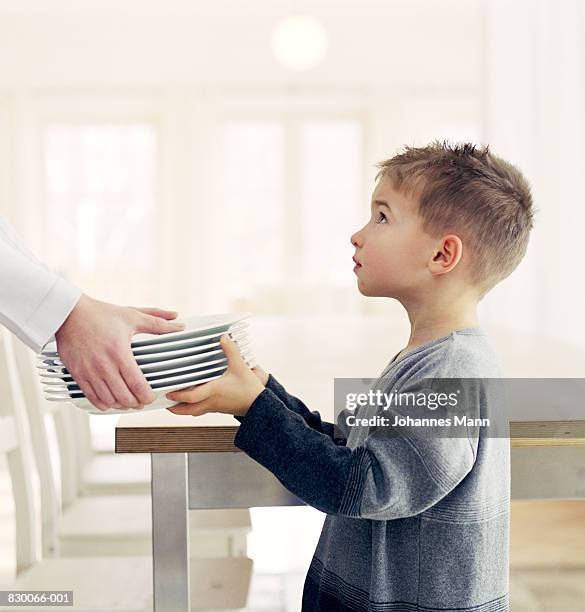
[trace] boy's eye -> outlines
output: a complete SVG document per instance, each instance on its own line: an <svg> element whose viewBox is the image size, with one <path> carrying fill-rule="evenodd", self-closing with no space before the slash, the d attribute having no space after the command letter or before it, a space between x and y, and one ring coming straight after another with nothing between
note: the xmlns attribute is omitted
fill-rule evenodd
<svg viewBox="0 0 585 612"><path fill-rule="evenodd" d="M388 221L385 214L383 212L379 211L378 212L378 216L376 220L377 223L387 223Z"/></svg>

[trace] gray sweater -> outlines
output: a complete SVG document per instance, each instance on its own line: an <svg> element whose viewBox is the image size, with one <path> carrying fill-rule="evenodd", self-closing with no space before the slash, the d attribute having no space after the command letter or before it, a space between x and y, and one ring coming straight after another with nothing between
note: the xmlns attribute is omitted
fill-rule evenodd
<svg viewBox="0 0 585 612"><path fill-rule="evenodd" d="M328 514L304 584L302 611L348 612L353 611L395 612L436 611L508 612L509 456L509 439L483 436L480 432L463 437L411 441L409 437L372 435L365 426L348 428L347 438L339 438L332 423L323 422L318 412L311 412L301 401L291 395L270 375L267 385L242 418L235 440L236 446L274 473L283 485L308 504ZM391 361L375 383L378 388L403 390L420 378L503 378L502 366L480 327L460 329L420 346ZM477 394L477 412L485 417L497 399L485 391Z"/></svg>

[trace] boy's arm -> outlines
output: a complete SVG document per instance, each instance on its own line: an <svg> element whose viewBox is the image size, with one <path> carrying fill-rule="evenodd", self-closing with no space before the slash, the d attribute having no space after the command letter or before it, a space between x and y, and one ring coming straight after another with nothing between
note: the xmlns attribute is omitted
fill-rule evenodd
<svg viewBox="0 0 585 612"><path fill-rule="evenodd" d="M416 515L436 503L451 491L472 468L474 461L474 442L468 438L419 440L415 443L407 437L390 437L371 434L362 446L353 449L335 444L329 436L312 428L302 416L293 410L284 410L285 406L279 397L269 388L265 388L257 397L242 420L234 441L235 445L272 472L285 487L308 504L326 513L381 520L387 520Z"/></svg>
<svg viewBox="0 0 585 612"><path fill-rule="evenodd" d="M337 432L333 423L322 421L320 414L316 411L310 411L304 403L298 398L288 393L280 383L276 380L272 374L269 374L267 382L265 386L275 394L289 410L291 410L303 418L306 423L313 429L326 435L334 441L336 445L346 445L347 437L343 435L339 427ZM241 423L244 417L234 416ZM335 434L339 435L336 438Z"/></svg>

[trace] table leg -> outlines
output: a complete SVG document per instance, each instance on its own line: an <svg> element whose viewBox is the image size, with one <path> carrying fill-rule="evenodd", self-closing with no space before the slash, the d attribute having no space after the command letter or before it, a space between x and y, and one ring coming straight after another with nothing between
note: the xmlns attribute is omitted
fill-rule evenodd
<svg viewBox="0 0 585 612"><path fill-rule="evenodd" d="M152 487L152 516L154 612L188 612L190 603L189 570L188 501L187 455L183 453L151 453Z"/></svg>

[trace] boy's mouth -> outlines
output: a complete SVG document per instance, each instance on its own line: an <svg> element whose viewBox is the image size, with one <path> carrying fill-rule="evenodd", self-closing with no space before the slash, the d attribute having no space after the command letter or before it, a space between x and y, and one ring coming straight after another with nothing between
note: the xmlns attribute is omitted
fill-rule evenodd
<svg viewBox="0 0 585 612"><path fill-rule="evenodd" d="M353 271L356 273L361 267L361 265L358 260L354 257L352 258L355 264Z"/></svg>

